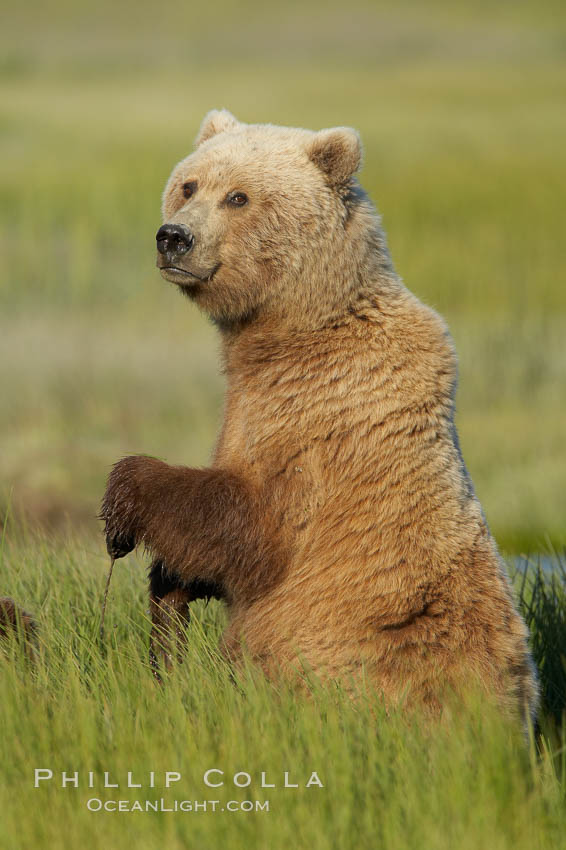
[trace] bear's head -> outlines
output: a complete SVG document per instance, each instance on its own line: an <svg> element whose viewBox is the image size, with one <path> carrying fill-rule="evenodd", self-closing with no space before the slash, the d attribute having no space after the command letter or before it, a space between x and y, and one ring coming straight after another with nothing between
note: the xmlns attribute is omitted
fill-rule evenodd
<svg viewBox="0 0 566 850"><path fill-rule="evenodd" d="M212 111L205 117L196 141L196 150L176 166L164 190L162 210L164 224L157 233L157 264L164 278L175 283L217 322L224 327L251 319L263 311L282 317L317 312L324 316L346 301L368 249L368 233L378 229L375 213L353 176L361 162L361 145L356 131L344 127L317 132L269 125L249 125L239 122L228 111Z"/></svg>

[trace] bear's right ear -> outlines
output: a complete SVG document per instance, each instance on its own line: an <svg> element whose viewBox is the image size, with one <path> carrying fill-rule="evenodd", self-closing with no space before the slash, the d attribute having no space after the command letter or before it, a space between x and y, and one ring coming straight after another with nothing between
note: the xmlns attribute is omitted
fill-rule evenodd
<svg viewBox="0 0 566 850"><path fill-rule="evenodd" d="M240 126L240 122L226 109L220 110L211 110L205 117L195 140L195 147L199 147L204 142L218 134L235 128Z"/></svg>
<svg viewBox="0 0 566 850"><path fill-rule="evenodd" d="M362 156L362 148L360 138L357 132L351 128L343 127L337 127L316 132L307 148L307 153L311 161L321 169L332 185L337 185L346 181L360 168Z"/></svg>

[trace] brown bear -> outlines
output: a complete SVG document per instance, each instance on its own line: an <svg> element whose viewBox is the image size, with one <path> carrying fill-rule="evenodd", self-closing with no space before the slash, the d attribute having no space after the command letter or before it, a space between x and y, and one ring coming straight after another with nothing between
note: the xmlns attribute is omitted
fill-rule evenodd
<svg viewBox="0 0 566 850"><path fill-rule="evenodd" d="M8 597L0 597L0 640L3 644L14 638L23 646L27 658L31 661L36 661L37 649L37 626L33 616L23 609L12 599Z"/></svg>
<svg viewBox="0 0 566 850"><path fill-rule="evenodd" d="M390 705L401 701L438 710L447 691L461 693L474 682L512 711L533 715L538 694L524 624L514 607L509 582L462 459L453 419L457 368L453 344L443 320L408 291L394 271L378 215L354 176L360 165L361 145L356 131L346 128L311 130L239 123L228 111L213 111L204 118L194 152L176 166L163 193L163 225L156 234L159 271L212 318L221 333L227 388L224 419L210 468L194 470L140 455L122 459L111 471L102 509L109 552L119 558L141 543L154 555L150 573L153 657L166 661L173 650L168 632L188 615L188 602L200 596L223 598L230 614L223 650L236 661L245 649L268 673L308 669L347 682L370 681Z"/></svg>

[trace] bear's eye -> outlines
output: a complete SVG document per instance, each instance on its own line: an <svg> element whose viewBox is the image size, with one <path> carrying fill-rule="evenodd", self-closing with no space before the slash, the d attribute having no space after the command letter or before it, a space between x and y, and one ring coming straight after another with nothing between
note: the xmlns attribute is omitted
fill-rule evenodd
<svg viewBox="0 0 566 850"><path fill-rule="evenodd" d="M248 198L246 194L242 192L239 191L232 193L228 196L227 200L231 205L240 207L244 205L248 202Z"/></svg>
<svg viewBox="0 0 566 850"><path fill-rule="evenodd" d="M183 184L183 194L186 199L188 199L195 193L197 186L196 181L190 181Z"/></svg>

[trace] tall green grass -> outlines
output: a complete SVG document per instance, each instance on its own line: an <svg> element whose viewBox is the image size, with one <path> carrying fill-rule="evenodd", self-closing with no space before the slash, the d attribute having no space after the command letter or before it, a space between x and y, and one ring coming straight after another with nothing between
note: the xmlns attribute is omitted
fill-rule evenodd
<svg viewBox="0 0 566 850"><path fill-rule="evenodd" d="M527 560L516 565L514 576L518 592L519 607L529 629L533 658L537 668L542 696L542 716L559 723L566 721L566 562L563 556L557 555L547 562L531 562Z"/></svg>
<svg viewBox="0 0 566 850"><path fill-rule="evenodd" d="M105 645L99 639L100 606L107 563L100 545L89 549L71 539L65 545L29 535L23 540L9 534L5 537L1 564L2 588L38 614L41 646L39 665L32 670L15 644L1 655L0 760L2 767L0 837L1 847L98 848L210 847L305 848L418 848L433 850L460 848L561 848L566 827L566 740L550 719L552 693L544 688L543 730L538 749L481 702L437 727L384 709L371 693L354 705L339 689L313 684L310 695L300 695L281 684L270 684L249 667L234 680L216 652L224 617L220 604L195 604L186 660L161 687L155 682L146 659L149 627L143 565L133 556L117 564L108 605ZM556 659L564 642L564 594L559 609L541 604L540 589L531 598L533 646ZM170 808L173 800L218 800L218 811L90 813L87 800L161 800ZM228 801L269 801L269 811L227 811ZM225 771L225 786L206 788L202 774L211 767ZM34 788L34 768L53 770L54 780ZM61 772L79 772L81 786L61 788ZM253 777L250 787L235 788L231 777L242 770ZM164 789L164 771L180 771L182 780ZM325 787L303 787L315 770ZM103 789L105 770L120 789ZM143 789L126 788L128 770ZM88 771L96 772L96 788L87 788ZM298 788L283 788L285 770ZM261 788L261 771L276 788ZM149 771L155 771L156 788L149 788ZM561 615L560 633L549 624Z"/></svg>

